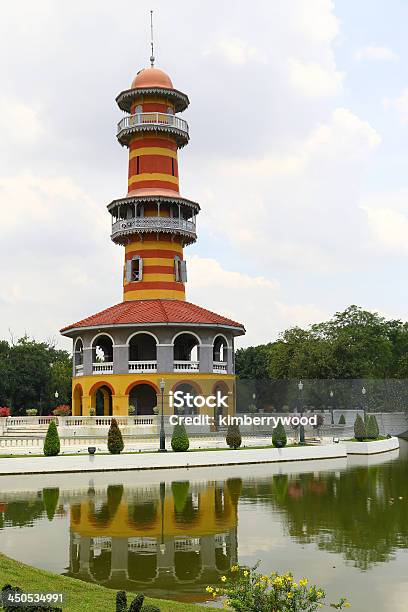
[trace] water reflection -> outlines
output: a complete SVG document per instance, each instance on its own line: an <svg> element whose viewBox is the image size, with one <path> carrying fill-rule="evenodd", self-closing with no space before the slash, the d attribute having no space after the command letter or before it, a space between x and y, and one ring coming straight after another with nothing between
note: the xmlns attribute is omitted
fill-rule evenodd
<svg viewBox="0 0 408 612"><path fill-rule="evenodd" d="M366 465L350 465L346 470L329 461L323 465L309 462L286 466L262 466L229 471L243 476L217 480L200 480L200 470L190 472L197 480L172 480L141 483L134 475L123 476L123 484L106 484L112 476L100 475L97 486L85 476L78 477L82 484L73 488L74 477L59 487L0 492L0 549L21 560L84 580L99 583L115 589L141 590L150 595L196 601L205 599L205 585L220 582L221 575L235 562L252 562L261 557L265 571L293 569L305 573L302 549L308 546L309 563L314 565L315 581L327 566L327 553L345 559L345 565L366 572L395 558L398 549L408 550L408 461L404 452L396 462L379 457ZM51 534L59 544L46 548L44 534ZM280 547L278 555L273 544L277 542ZM252 545L254 559L248 552ZM396 573L403 569L400 561Z"/></svg>

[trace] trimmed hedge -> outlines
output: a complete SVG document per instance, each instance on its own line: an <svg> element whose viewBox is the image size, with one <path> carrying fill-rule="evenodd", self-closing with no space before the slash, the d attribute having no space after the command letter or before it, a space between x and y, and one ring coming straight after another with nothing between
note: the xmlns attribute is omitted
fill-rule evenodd
<svg viewBox="0 0 408 612"><path fill-rule="evenodd" d="M228 426L226 437L226 442L228 446L232 449L236 450L240 447L242 443L242 439L239 427L239 425L232 424Z"/></svg>
<svg viewBox="0 0 408 612"><path fill-rule="evenodd" d="M363 420L359 414L357 414L354 425L354 436L356 440L362 441L365 437L366 439L366 428Z"/></svg>
<svg viewBox="0 0 408 612"><path fill-rule="evenodd" d="M48 427L47 433L44 442L43 452L45 456L57 456L60 451L60 441L56 423L55 421L51 421Z"/></svg>
<svg viewBox="0 0 408 612"><path fill-rule="evenodd" d="M125 591L118 591L116 595L116 612L127 612L127 596Z"/></svg>
<svg viewBox="0 0 408 612"><path fill-rule="evenodd" d="M171 442L172 449L176 452L184 452L188 450L189 446L189 440L187 432L185 427L183 423L177 423L174 427Z"/></svg>
<svg viewBox="0 0 408 612"><path fill-rule="evenodd" d="M373 440L378 438L379 432L378 424L375 416L371 415L368 419L366 429L366 437Z"/></svg>
<svg viewBox="0 0 408 612"><path fill-rule="evenodd" d="M341 414L341 415L338 422L339 425L345 425L346 423L345 417L344 414Z"/></svg>
<svg viewBox="0 0 408 612"><path fill-rule="evenodd" d="M62 612L62 608L51 607L33 604L34 605L24 604L17 607L14 605L4 605L1 609L5 612L16 612L17 610L20 612ZM1 596L6 595L7 592L10 592L14 594L22 594L23 590L18 587L14 587L9 584L5 584L2 589Z"/></svg>
<svg viewBox="0 0 408 612"><path fill-rule="evenodd" d="M277 447L278 446L282 447L286 446L287 442L287 437L284 426L283 425L280 419L277 425L273 430L272 437L272 442L273 446Z"/></svg>
<svg viewBox="0 0 408 612"><path fill-rule="evenodd" d="M108 449L111 454L120 454L124 448L124 444L123 440L122 435L118 426L117 420L113 418L109 429L108 436Z"/></svg>
<svg viewBox="0 0 408 612"><path fill-rule="evenodd" d="M42 497L47 516L48 520L51 522L54 518L56 510L58 506L59 497L60 493L59 488L44 488L42 493Z"/></svg>

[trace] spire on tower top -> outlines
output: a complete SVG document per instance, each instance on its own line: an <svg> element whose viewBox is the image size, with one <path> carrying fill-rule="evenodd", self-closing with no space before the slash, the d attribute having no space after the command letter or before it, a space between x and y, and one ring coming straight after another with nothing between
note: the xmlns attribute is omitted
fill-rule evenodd
<svg viewBox="0 0 408 612"><path fill-rule="evenodd" d="M153 10L150 10L150 19L151 39L151 51L150 62L152 69L154 66L155 59L154 54L154 48L153 29Z"/></svg>

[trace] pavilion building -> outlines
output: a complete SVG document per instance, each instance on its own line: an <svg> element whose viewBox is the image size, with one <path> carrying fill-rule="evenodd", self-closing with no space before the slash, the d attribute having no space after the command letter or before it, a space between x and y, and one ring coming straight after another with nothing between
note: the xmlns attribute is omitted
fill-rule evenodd
<svg viewBox="0 0 408 612"><path fill-rule="evenodd" d="M173 412L168 403L169 392L178 390L206 395L219 391L230 398L228 410L224 408L224 413L234 411L234 338L245 333L243 325L185 300L187 269L183 248L197 240L196 221L200 208L199 204L182 196L179 190L178 150L189 142L188 122L178 116L190 104L187 95L175 89L168 75L153 66L138 72L130 88L121 92L115 100L125 115L118 125L117 140L129 150L127 195L111 202L108 207L112 222L111 240L124 248L123 274L123 301L62 329L60 333L73 339L73 379L72 383L73 415L79 416L92 414L122 416L129 415L129 406L133 406L137 415L153 415L160 392L159 381L164 380L166 387L165 414ZM207 407L200 412L214 414Z"/></svg>

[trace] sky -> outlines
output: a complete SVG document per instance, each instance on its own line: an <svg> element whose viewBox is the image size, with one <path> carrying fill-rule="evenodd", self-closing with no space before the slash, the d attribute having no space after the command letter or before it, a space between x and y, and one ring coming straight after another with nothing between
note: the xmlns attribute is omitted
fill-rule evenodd
<svg viewBox="0 0 408 612"><path fill-rule="evenodd" d="M408 147L407 3L402 0L282 0L246 2L239 0L120 2L26 0L2 4L0 27L0 278L0 338L17 338L25 333L39 340L52 340L65 349L71 344L59 335L60 328L122 301L122 248L110 242L110 216L105 207L111 200L126 195L127 151L116 142L116 125L123 115L114 99L149 62L149 9L154 9L156 66L169 73L176 88L189 94L190 106L182 116L189 122L191 141L179 154L181 194L200 203L197 243L184 249L188 264L187 299L245 324L247 335L239 341L240 347L274 341L285 328L322 321L353 303L390 317L408 319L408 284L405 280L408 260Z"/></svg>

